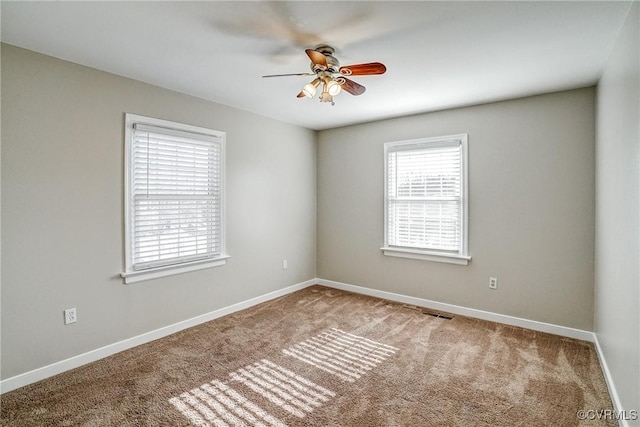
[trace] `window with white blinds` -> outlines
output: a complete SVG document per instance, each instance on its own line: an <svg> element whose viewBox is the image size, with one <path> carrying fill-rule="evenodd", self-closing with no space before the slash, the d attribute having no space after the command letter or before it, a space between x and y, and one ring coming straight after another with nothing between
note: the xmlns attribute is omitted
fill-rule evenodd
<svg viewBox="0 0 640 427"><path fill-rule="evenodd" d="M155 119L126 114L127 133L126 220L127 247L125 280L134 281L138 277L150 278L176 273L173 268L189 266L187 270L208 267L226 258L224 234L224 172L225 136L222 132Z"/></svg>
<svg viewBox="0 0 640 427"><path fill-rule="evenodd" d="M467 134L385 144L385 243L383 249L386 255L400 256L427 259L466 264L469 259L467 252ZM444 260L436 257L450 258Z"/></svg>

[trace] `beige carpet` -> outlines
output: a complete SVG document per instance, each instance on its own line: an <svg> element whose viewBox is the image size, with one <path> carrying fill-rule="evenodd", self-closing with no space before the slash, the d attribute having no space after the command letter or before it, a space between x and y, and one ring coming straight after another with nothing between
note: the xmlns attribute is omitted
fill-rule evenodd
<svg viewBox="0 0 640 427"><path fill-rule="evenodd" d="M449 319L428 314L414 307L318 286L314 286L295 293L207 323L6 394L1 396L1 426L322 426L548 426L617 425L614 421L578 420L578 410L612 410L612 406L593 344L459 316Z"/></svg>

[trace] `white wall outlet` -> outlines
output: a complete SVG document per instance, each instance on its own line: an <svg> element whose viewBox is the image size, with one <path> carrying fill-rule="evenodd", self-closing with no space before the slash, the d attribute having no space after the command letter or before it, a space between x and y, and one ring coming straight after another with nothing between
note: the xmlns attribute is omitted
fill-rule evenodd
<svg viewBox="0 0 640 427"><path fill-rule="evenodd" d="M497 289L497 278L495 277L490 277L489 280L489 288L494 290Z"/></svg>
<svg viewBox="0 0 640 427"><path fill-rule="evenodd" d="M76 308L72 308L64 310L64 323L65 325L77 322L77 319Z"/></svg>
<svg viewBox="0 0 640 427"><path fill-rule="evenodd" d="M282 264L282 268L285 269L289 268L288 267L288 262L285 258L285 260L283 260Z"/></svg>

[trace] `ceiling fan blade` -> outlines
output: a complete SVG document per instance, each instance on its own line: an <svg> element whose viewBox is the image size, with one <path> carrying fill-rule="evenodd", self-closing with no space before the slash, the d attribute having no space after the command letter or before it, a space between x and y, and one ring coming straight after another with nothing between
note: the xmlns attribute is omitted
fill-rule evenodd
<svg viewBox="0 0 640 427"><path fill-rule="evenodd" d="M312 76L316 74L310 73L291 73L289 74L284 74L268 75L264 75L261 77L266 78L274 77L293 76Z"/></svg>
<svg viewBox="0 0 640 427"><path fill-rule="evenodd" d="M386 67L384 64L377 62L373 62L371 63L367 63L344 66L339 69L340 73L344 75L369 75L384 74L386 71Z"/></svg>
<svg viewBox="0 0 640 427"><path fill-rule="evenodd" d="M306 49L305 51L313 63L316 64L321 65L325 67L329 67L328 66L325 55L312 49Z"/></svg>
<svg viewBox="0 0 640 427"><path fill-rule="evenodd" d="M356 96L360 95L364 93L366 89L365 87L349 79L343 77L344 81L345 82L341 85L342 89L351 94L355 96Z"/></svg>

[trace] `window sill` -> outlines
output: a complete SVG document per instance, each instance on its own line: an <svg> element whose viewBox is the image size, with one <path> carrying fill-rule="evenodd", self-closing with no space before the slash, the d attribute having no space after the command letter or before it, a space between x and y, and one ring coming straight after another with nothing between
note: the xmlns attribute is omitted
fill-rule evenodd
<svg viewBox="0 0 640 427"><path fill-rule="evenodd" d="M430 261L462 265L468 265L471 258L470 256L454 254L447 254L434 252L424 251L402 248L382 247L381 249L385 256L389 256Z"/></svg>
<svg viewBox="0 0 640 427"><path fill-rule="evenodd" d="M124 283L128 284L179 274L192 271L221 266L225 264L229 256L225 256L211 260L196 261L177 265L166 266L136 271L131 271L120 273L120 276L124 279Z"/></svg>

